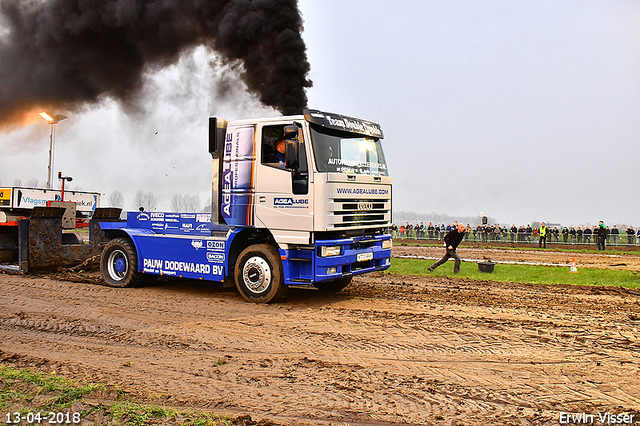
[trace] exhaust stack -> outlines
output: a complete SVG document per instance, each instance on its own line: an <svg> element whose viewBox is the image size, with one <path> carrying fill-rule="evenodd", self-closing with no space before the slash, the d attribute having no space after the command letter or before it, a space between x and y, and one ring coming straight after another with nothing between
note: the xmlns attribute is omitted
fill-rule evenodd
<svg viewBox="0 0 640 426"><path fill-rule="evenodd" d="M211 219L212 225L225 225L224 219L220 218L221 193L220 180L223 154L226 132L228 121L224 119L215 117L210 117L209 122L209 151L212 157L212 178Z"/></svg>

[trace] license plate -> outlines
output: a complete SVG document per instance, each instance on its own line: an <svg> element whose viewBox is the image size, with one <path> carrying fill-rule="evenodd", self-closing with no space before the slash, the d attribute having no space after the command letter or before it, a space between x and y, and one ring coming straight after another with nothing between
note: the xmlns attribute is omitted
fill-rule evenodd
<svg viewBox="0 0 640 426"><path fill-rule="evenodd" d="M357 254L357 261L360 262L366 261L373 260L373 253L371 252L367 252L369 253L361 253Z"/></svg>

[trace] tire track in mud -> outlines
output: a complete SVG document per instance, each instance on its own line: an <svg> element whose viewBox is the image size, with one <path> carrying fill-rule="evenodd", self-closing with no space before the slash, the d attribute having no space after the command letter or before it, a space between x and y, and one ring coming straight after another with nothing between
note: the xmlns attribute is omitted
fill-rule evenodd
<svg viewBox="0 0 640 426"><path fill-rule="evenodd" d="M522 285L487 288L467 283L417 280L404 285L388 284L397 278L376 277L369 280L358 280L343 294L324 297L308 291L293 292L285 303L274 305L248 305L235 294L190 284L184 289L177 284L138 289L119 289L30 278L0 276L0 351L37 355L146 394L162 394L171 403L262 413L277 419L423 424L446 419L453 424L486 424L557 419L557 411L623 407L628 410L638 410L638 349L637 323L628 320L639 299L634 295L595 295L559 289L530 289Z"/></svg>

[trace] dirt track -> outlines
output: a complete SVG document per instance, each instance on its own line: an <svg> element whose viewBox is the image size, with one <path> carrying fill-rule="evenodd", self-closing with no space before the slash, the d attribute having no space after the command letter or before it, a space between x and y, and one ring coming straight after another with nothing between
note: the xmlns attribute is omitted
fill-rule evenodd
<svg viewBox="0 0 640 426"><path fill-rule="evenodd" d="M287 425L397 424L494 425L558 424L560 412L596 414L606 412L635 414L634 421L640 420L640 291L600 287L534 286L437 278L392 277L381 274L357 280L343 292L327 296L309 288L290 291L285 302L269 305L247 304L237 293L189 281L160 281L156 286L133 289L114 289L94 284L0 274L0 359L18 366L28 366L119 386L147 400L179 407L206 408L233 415L243 414Z"/></svg>

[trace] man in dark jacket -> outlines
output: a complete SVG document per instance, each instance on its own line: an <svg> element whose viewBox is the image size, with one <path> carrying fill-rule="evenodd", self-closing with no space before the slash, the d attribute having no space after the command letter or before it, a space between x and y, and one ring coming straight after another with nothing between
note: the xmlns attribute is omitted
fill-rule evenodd
<svg viewBox="0 0 640 426"><path fill-rule="evenodd" d="M626 232L628 236L628 245L632 245L633 243L633 237L635 233L635 232L632 226L629 226Z"/></svg>
<svg viewBox="0 0 640 426"><path fill-rule="evenodd" d="M612 236L613 241L613 245L616 246L618 241L619 231L616 226L615 224L610 232Z"/></svg>
<svg viewBox="0 0 640 426"><path fill-rule="evenodd" d="M433 239L434 238L434 234L435 228L431 221L430 223L429 221L428 229L427 227L428 233L428 237L429 239Z"/></svg>
<svg viewBox="0 0 640 426"><path fill-rule="evenodd" d="M517 236L518 229L514 223L510 230L510 237L511 243L514 243L515 239L516 234Z"/></svg>
<svg viewBox="0 0 640 426"><path fill-rule="evenodd" d="M456 251L457 247L463 239L465 234L465 227L461 222L458 226L447 233L444 238L446 249L446 253L441 259L430 266L427 270L432 271L452 257L455 259L454 269L454 273L459 273L461 260Z"/></svg>
<svg viewBox="0 0 640 426"><path fill-rule="evenodd" d="M598 250L604 251L605 249L605 242L607 237L608 231L605 226L603 222L604 221L600 221L597 230L593 233L595 233L595 237L597 242L597 246Z"/></svg>

